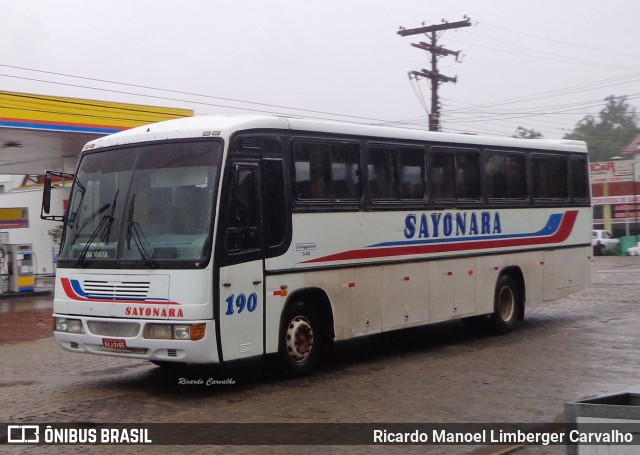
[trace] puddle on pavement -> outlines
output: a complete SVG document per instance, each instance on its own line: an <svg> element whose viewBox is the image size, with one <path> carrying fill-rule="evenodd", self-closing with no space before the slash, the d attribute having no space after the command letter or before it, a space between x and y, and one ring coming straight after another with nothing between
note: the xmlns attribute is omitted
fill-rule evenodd
<svg viewBox="0 0 640 455"><path fill-rule="evenodd" d="M14 299L9 299L4 301L0 301L0 314L12 313L16 312L31 311L52 308L52 299L33 299L22 297Z"/></svg>
<svg viewBox="0 0 640 455"><path fill-rule="evenodd" d="M9 387L23 386L35 384L35 381L12 381L10 382L0 382L0 388Z"/></svg>
<svg viewBox="0 0 640 455"><path fill-rule="evenodd" d="M141 362L133 364L103 369L82 372L82 375L89 376L98 376L115 375L125 373L129 370L137 368L141 366L146 366L144 362Z"/></svg>

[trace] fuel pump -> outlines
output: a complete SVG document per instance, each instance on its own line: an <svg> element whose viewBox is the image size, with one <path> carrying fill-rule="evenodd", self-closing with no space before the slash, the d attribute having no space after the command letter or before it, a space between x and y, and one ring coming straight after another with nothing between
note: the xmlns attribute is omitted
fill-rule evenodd
<svg viewBox="0 0 640 455"><path fill-rule="evenodd" d="M31 244L4 244L3 248L5 252L5 258L7 265L7 269L9 277L9 292L23 292L34 291L35 286L35 282L33 262L33 253Z"/></svg>

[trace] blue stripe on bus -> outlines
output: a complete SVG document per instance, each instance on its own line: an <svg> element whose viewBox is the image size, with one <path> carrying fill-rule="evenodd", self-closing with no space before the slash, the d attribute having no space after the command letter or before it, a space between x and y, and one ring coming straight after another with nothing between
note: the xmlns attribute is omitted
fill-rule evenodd
<svg viewBox="0 0 640 455"><path fill-rule="evenodd" d="M516 238L526 238L548 236L553 235L559 228L564 214L560 213L550 215L550 216L545 226L538 231L529 233L521 233L497 235L491 235L468 237L458 237L452 236L440 238L384 242L370 245L365 248L415 245L444 243L465 242L483 240L496 240Z"/></svg>

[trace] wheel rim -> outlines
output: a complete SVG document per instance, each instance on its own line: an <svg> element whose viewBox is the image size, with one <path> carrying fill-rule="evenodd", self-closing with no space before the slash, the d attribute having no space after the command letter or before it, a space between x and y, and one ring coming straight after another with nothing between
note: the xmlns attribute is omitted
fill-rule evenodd
<svg viewBox="0 0 640 455"><path fill-rule="evenodd" d="M289 324L286 333L286 344L289 357L297 363L304 363L309 357L313 349L314 341L314 336L313 329L308 319L302 316L296 316Z"/></svg>
<svg viewBox="0 0 640 455"><path fill-rule="evenodd" d="M515 310L516 305L514 291L508 286L503 286L500 290L497 301L497 306L496 310L500 317L504 321L509 321L513 317Z"/></svg>

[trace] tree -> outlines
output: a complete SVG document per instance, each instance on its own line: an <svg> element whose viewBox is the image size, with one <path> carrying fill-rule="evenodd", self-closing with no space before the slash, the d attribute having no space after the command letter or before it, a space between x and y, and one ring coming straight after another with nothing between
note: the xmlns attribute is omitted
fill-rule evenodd
<svg viewBox="0 0 640 455"><path fill-rule="evenodd" d="M538 139L543 138L543 134L539 132L532 129L527 129L519 125L515 133L512 137L516 138L533 139Z"/></svg>
<svg viewBox="0 0 640 455"><path fill-rule="evenodd" d="M599 161L607 161L613 156L618 155L640 132L638 124L639 119L635 110L627 101L627 97L610 95L605 100L606 104L597 117L588 115L578 122L573 131L565 135L564 139L573 139L586 141L588 145L590 160L594 162Z"/></svg>
<svg viewBox="0 0 640 455"><path fill-rule="evenodd" d="M60 224L52 229L48 230L48 234L56 246L60 245L61 236L62 238L63 225Z"/></svg>

